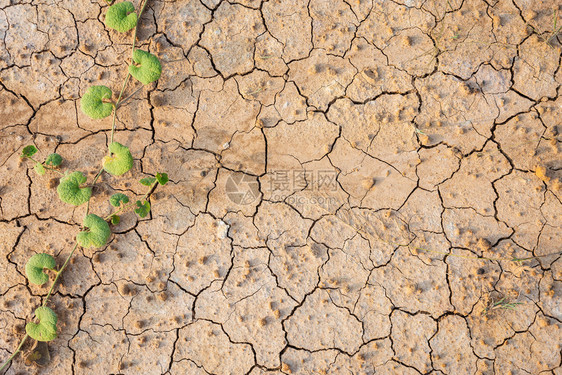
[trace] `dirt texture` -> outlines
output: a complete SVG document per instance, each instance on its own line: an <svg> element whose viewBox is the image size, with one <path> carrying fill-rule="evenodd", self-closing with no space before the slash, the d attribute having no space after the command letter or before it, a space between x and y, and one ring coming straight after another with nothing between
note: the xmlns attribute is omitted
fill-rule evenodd
<svg viewBox="0 0 562 375"><path fill-rule="evenodd" d="M41 368L18 355L5 374L192 374L197 375L366 374L497 375L534 374L562 375L562 85L561 46L562 4L554 0L149 0L138 31L139 45L159 57L164 71L158 82L140 91L118 111L115 140L129 146L136 161L132 171L119 178L104 174L94 190L92 212L104 217L112 211L107 198L115 192L143 195L138 176L166 171L171 181L152 197L153 212L143 220L129 212L114 229L109 244L101 249L79 249L48 305L59 315L58 338L48 344L51 360ZM93 0L0 0L0 363L11 355L49 288L30 285L25 276L25 263L34 253L52 253L60 266L71 250L85 212L85 205L74 208L57 200L55 175L38 176L19 156L24 145L36 144L41 158L55 151L65 158L63 169L84 171L91 181L104 155L112 119L92 120L80 112L80 97L91 84L103 84L118 92L129 62L132 33L120 34L103 26L107 3Z"/></svg>

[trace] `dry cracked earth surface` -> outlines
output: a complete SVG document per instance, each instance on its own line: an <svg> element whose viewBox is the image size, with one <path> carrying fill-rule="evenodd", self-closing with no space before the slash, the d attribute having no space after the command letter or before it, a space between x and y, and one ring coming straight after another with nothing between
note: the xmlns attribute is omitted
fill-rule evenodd
<svg viewBox="0 0 562 375"><path fill-rule="evenodd" d="M5 374L440 374L561 374L562 300L562 156L562 88L561 45L562 6L558 0L150 0L138 31L139 45L160 57L164 71L159 81L140 91L119 110L115 140L131 147L136 166L121 179L104 175L93 191L92 212L104 216L112 211L107 198L115 192L142 195L139 177L166 170L172 181L152 197L153 210L145 220L126 213L104 249L79 249L48 305L59 314L58 338L48 344L51 360L41 368L19 355ZM36 307L41 304L49 288L33 286L25 277L25 261L37 251L54 255L60 266L72 247L86 209L62 204L56 196L57 175L37 176L31 163L19 159L23 145L36 144L42 157L55 151L64 157L63 170L83 170L92 179L100 165L111 130L111 118L93 121L81 113L79 98L91 84L103 84L118 92L128 66L132 33L120 34L103 26L107 3L90 0L0 0L0 362L13 354Z"/></svg>

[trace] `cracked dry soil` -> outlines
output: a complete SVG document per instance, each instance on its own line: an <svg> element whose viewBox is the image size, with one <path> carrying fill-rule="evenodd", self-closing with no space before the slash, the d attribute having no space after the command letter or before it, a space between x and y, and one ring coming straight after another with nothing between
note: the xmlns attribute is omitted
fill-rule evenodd
<svg viewBox="0 0 562 375"><path fill-rule="evenodd" d="M562 278L562 156L562 99L561 36L552 31L562 5L556 0L150 0L139 30L140 44L163 60L163 74L157 84L140 92L119 111L116 141L129 145L135 158L135 169L120 180L105 176L94 191L94 214L109 214L108 196L118 191L139 195L138 175L167 171L172 181L154 196L152 216L139 220L129 213L116 228L107 248L79 250L49 305L59 314L59 337L49 344L51 362L43 368L27 365L19 355L5 374L448 374L561 374ZM112 120L92 121L79 111L79 98L92 83L116 87L123 79L131 38L104 28L105 2L90 0L0 0L0 361L15 350L24 326L48 290L28 284L23 265L34 252L52 253L60 263L69 252L85 211L59 202L49 176L39 177L18 157L22 147L33 142L44 156L55 151L65 157L65 168L95 173L103 154Z"/></svg>

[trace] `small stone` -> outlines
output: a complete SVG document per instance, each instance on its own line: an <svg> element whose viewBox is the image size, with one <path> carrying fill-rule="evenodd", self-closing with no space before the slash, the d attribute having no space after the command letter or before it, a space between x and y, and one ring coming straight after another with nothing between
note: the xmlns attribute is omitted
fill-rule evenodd
<svg viewBox="0 0 562 375"><path fill-rule="evenodd" d="M488 251L491 249L491 245L490 241L484 238L480 238L477 243L477 247L482 251Z"/></svg>
<svg viewBox="0 0 562 375"><path fill-rule="evenodd" d="M168 294L166 292L162 292L158 294L158 299L160 299L162 301L166 301L168 298Z"/></svg>
<svg viewBox="0 0 562 375"><path fill-rule="evenodd" d="M122 295L128 295L131 291L128 285L126 284L121 284L119 287L119 293Z"/></svg>

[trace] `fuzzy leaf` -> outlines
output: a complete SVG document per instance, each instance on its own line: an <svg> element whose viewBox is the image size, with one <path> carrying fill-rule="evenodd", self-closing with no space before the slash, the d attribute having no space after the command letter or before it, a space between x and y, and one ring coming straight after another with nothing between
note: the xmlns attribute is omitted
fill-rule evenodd
<svg viewBox="0 0 562 375"><path fill-rule="evenodd" d="M157 179L160 185L165 185L169 180L167 173L157 173L156 175L156 179Z"/></svg>
<svg viewBox="0 0 562 375"><path fill-rule="evenodd" d="M38 151L36 147L32 145L27 145L29 146L24 147L22 151L21 157L30 157L32 156Z"/></svg>
<svg viewBox="0 0 562 375"><path fill-rule="evenodd" d="M120 216L116 215L112 215L111 218L111 222L114 226L115 225L119 224L120 220Z"/></svg>
<svg viewBox="0 0 562 375"><path fill-rule="evenodd" d="M106 156L103 160L103 164L104 170L113 175L119 176L125 173L131 169L133 165L133 159L128 147L124 146L117 142L114 142L109 145L109 150L112 156Z"/></svg>
<svg viewBox="0 0 562 375"><path fill-rule="evenodd" d="M136 213L142 218L146 217L150 211L150 203L147 201L146 200L143 204L140 200L136 202L136 204L138 208L134 209L135 214Z"/></svg>
<svg viewBox="0 0 562 375"><path fill-rule="evenodd" d="M49 276L45 273L44 274L44 269L54 270L56 266L55 260L52 256L48 254L40 253L41 254L36 254L31 257L26 264L25 269L26 275L29 281L34 284L38 285L42 285L49 280Z"/></svg>
<svg viewBox="0 0 562 375"><path fill-rule="evenodd" d="M147 186L151 186L156 180L156 178L154 177L145 177L147 178L143 178L140 180L139 181L142 185Z"/></svg>
<svg viewBox="0 0 562 375"><path fill-rule="evenodd" d="M87 231L82 231L77 234L77 241L79 245L85 248L94 247L101 247L105 245L110 237L111 233L108 223L100 217L93 214L88 214L84 220L83 225L84 227L90 229Z"/></svg>
<svg viewBox="0 0 562 375"><path fill-rule="evenodd" d="M84 95L81 99L81 106L82 112L91 118L96 119L104 118L110 115L113 110L113 104L102 101L105 100L111 99L112 95L112 91L108 87L100 85L101 86L93 86L89 87Z"/></svg>
<svg viewBox="0 0 562 375"><path fill-rule="evenodd" d="M37 163L34 165L34 169L38 175L45 175L46 172L44 167L41 163Z"/></svg>
<svg viewBox="0 0 562 375"><path fill-rule="evenodd" d="M131 65L129 67L129 71L131 75L142 83L146 85L159 79L161 74L161 65L159 59L154 55L148 52L142 50L136 49L133 54L133 62L141 66Z"/></svg>
<svg viewBox="0 0 562 375"><path fill-rule="evenodd" d="M135 9L134 5L128 1L118 3L114 4L109 7L106 14L105 22L108 27L114 29L119 32L126 32L132 29L136 26L137 22L137 15L138 14L134 13Z"/></svg>
<svg viewBox="0 0 562 375"><path fill-rule="evenodd" d="M125 204L129 202L129 199L125 194L121 193L115 193L117 194L113 194L110 198L110 204L114 207L119 207L120 203L122 202Z"/></svg>
<svg viewBox="0 0 562 375"><path fill-rule="evenodd" d="M59 197L63 202L75 205L76 206L80 205L86 202L90 199L92 192L91 188L89 187L80 188L80 184L86 183L87 178L80 172L76 171L69 174L62 178L58 187L57 186L57 190Z"/></svg>
<svg viewBox="0 0 562 375"><path fill-rule="evenodd" d="M27 323L26 327L26 331L28 335L32 338L37 341L41 341L46 342L51 341L57 337L56 326L58 320L56 315L53 310L45 306L39 306L35 311L35 315L39 322L38 324L31 322Z"/></svg>
<svg viewBox="0 0 562 375"><path fill-rule="evenodd" d="M45 161L45 165L50 166L56 167L60 165L62 162L62 158L59 154L55 153L49 154Z"/></svg>

